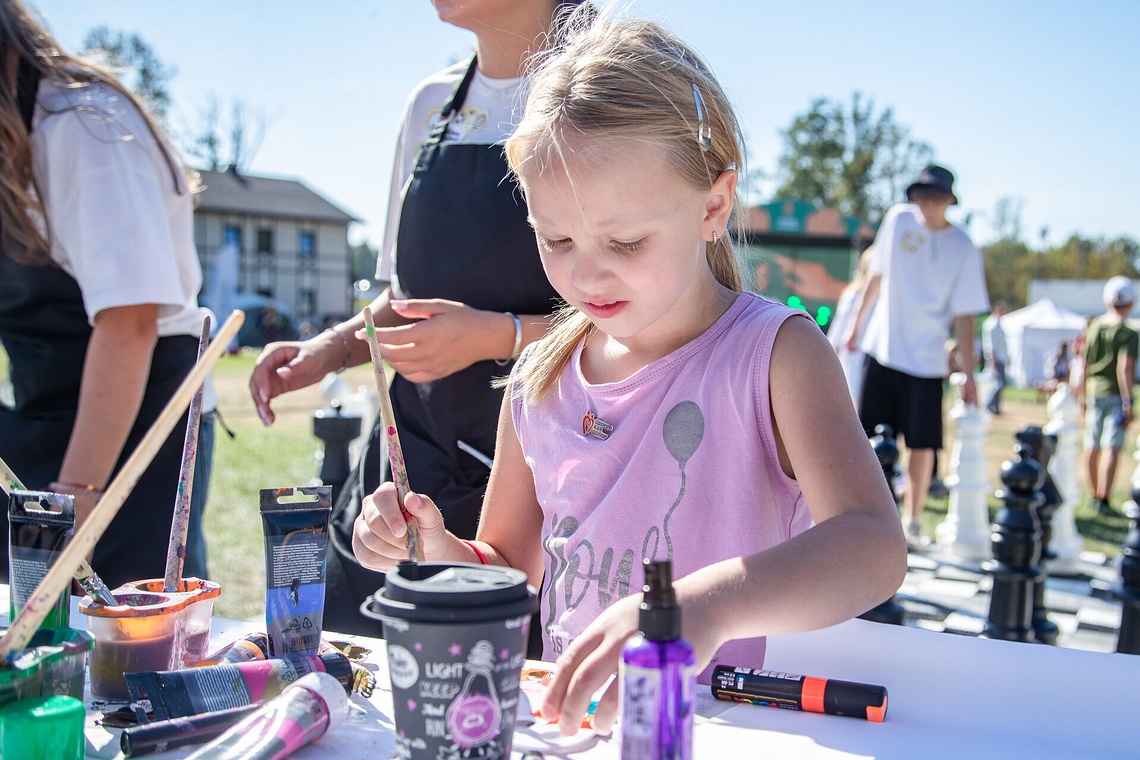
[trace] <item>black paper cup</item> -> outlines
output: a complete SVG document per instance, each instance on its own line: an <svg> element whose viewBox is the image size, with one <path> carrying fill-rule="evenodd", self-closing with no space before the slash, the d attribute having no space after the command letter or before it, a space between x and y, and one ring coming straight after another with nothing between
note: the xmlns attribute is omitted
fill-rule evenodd
<svg viewBox="0 0 1140 760"><path fill-rule="evenodd" d="M537 594L523 572L509 568L457 563L403 563L386 575L385 586L362 604L361 613L382 623L387 646L397 737L397 757L415 760L436 760L441 757L509 758L516 716L521 670L525 660L530 618L537 608Z"/></svg>

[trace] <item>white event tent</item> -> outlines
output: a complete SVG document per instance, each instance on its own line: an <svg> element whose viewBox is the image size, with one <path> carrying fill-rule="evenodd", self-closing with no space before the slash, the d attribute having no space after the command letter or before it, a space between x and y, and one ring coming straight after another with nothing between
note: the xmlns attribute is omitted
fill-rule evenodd
<svg viewBox="0 0 1140 760"><path fill-rule="evenodd" d="M1007 378L1010 384L1020 387L1032 387L1034 383L1045 378L1045 357L1063 341L1071 341L1085 328L1085 317L1057 305L1049 298L1043 298L1023 308L1002 316L1001 324L1006 337L1009 354L1009 365L1007 369Z"/></svg>

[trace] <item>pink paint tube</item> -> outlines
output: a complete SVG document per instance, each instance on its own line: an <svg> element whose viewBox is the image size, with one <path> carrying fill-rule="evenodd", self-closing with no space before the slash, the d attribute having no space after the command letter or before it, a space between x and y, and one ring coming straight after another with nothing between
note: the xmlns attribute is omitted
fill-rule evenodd
<svg viewBox="0 0 1140 760"><path fill-rule="evenodd" d="M187 760L278 760L288 757L300 748L318 739L331 729L343 722L348 712L348 697L339 681L326 673L313 672L299 679L255 712L189 756Z"/></svg>

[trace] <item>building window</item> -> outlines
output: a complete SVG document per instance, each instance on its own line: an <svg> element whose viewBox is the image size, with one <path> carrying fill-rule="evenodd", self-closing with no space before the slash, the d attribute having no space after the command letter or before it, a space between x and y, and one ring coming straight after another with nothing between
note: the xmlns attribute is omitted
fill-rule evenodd
<svg viewBox="0 0 1140 760"><path fill-rule="evenodd" d="M242 241L241 228L233 225L227 225L224 230L224 245L232 245L240 251Z"/></svg>
<svg viewBox="0 0 1140 760"><path fill-rule="evenodd" d="M271 228L259 228L257 235L257 252L261 255L271 255L273 252L273 232Z"/></svg>
<svg viewBox="0 0 1140 760"><path fill-rule="evenodd" d="M315 244L314 233L311 231L300 231L298 241L298 252L301 257L310 259L314 257L315 253Z"/></svg>

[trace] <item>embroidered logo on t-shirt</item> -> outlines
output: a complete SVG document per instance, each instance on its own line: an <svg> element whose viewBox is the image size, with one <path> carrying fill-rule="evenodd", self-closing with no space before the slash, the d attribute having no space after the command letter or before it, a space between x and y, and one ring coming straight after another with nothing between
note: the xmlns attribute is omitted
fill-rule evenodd
<svg viewBox="0 0 1140 760"><path fill-rule="evenodd" d="M904 232L899 243L901 249L909 253L917 253L925 242L925 237L918 232L909 230Z"/></svg>

